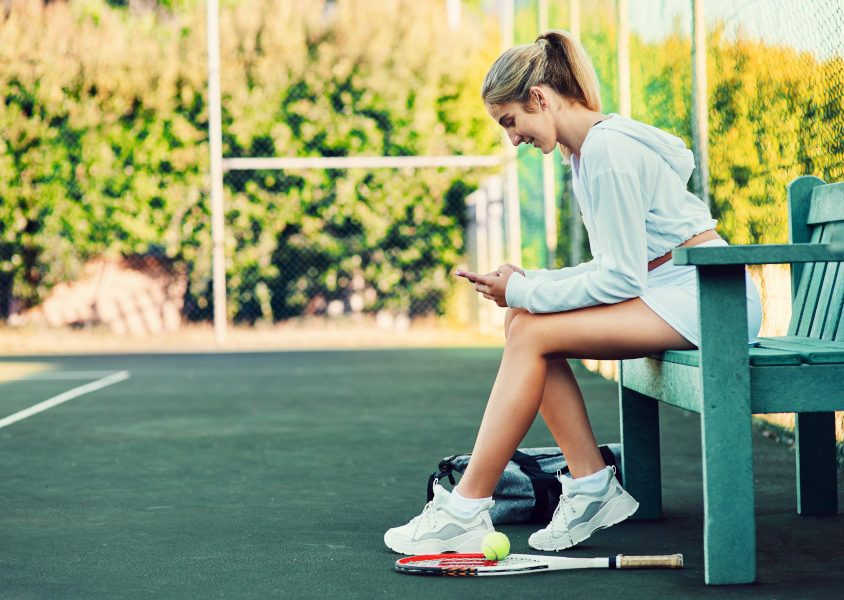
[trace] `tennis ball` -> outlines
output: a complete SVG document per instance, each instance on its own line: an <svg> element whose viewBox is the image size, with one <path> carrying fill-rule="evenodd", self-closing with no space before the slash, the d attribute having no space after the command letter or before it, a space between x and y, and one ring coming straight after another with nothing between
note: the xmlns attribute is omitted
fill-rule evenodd
<svg viewBox="0 0 844 600"><path fill-rule="evenodd" d="M489 560L502 560L509 554L510 548L510 544L509 540L505 534L498 532L492 532L485 536L482 543L482 550L485 557Z"/></svg>

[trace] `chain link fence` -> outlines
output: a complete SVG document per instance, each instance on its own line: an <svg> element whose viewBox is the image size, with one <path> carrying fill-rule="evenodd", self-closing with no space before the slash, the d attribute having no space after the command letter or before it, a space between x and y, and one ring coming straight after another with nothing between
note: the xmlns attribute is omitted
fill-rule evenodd
<svg viewBox="0 0 844 600"><path fill-rule="evenodd" d="M336 169L229 171L224 178L229 206L236 207L267 203L262 197L276 195L280 201L301 206L301 218L283 228L265 247L256 250L254 263L228 277L230 311L233 323L253 323L261 318L275 321L314 316L343 316L378 315L379 323L438 317L446 312L454 271L463 259L463 233L466 223L466 197L475 190L485 173L484 169L381 168L377 169ZM234 245L243 247L260 235L258 226L239 214L245 230L234 235Z"/></svg>

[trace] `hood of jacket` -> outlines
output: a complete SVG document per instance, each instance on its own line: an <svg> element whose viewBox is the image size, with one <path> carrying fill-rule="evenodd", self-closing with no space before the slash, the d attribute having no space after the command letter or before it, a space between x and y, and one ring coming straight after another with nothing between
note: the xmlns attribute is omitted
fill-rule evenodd
<svg viewBox="0 0 844 600"><path fill-rule="evenodd" d="M604 129L616 131L629 136L648 146L666 160L680 178L684 185L688 184L689 179L695 167L695 162L693 152L687 148L683 140L660 129L620 115L612 113L610 118L605 120L594 126L593 130Z"/></svg>

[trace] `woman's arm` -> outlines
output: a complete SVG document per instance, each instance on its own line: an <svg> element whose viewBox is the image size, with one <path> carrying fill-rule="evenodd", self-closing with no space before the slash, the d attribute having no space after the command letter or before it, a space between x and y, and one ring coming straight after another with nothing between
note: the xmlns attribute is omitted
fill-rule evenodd
<svg viewBox="0 0 844 600"><path fill-rule="evenodd" d="M533 313L553 313L602 304L612 304L640 296L647 287L647 246L645 230L646 213L638 178L635 173L607 169L593 177L591 183L593 202L592 214L602 254L595 269L584 268L572 276L555 280L540 276L529 278L514 274L507 282L506 293L507 305L514 308L523 308Z"/></svg>

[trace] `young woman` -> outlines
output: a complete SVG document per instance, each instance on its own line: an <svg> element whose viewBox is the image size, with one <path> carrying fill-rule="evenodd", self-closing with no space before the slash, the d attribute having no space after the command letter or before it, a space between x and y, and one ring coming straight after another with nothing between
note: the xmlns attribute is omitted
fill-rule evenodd
<svg viewBox="0 0 844 600"><path fill-rule="evenodd" d="M489 514L492 493L510 457L540 412L569 464L572 477L561 477L563 496L550 524L530 537L529 545L537 550L558 551L583 541L595 531L627 519L639 505L617 482L612 469L606 466L597 447L581 393L567 359L629 359L673 349L695 349L699 343L695 268L672 265L671 250L679 246L727 245L714 230L716 224L705 204L685 189L694 167L693 156L681 139L626 117L602 114L597 77L585 49L565 31L549 31L531 44L512 48L500 56L486 76L481 93L489 114L501 125L515 147L524 142L550 154L558 144L572 171L572 186L579 203L594 260L562 270L529 271L507 264L487 276L461 271L487 299L509 308L505 318L506 346L466 473L452 492L435 485L435 499L407 525L388 530L384 542L398 553L480 552L482 538L493 529ZM747 276L748 337L751 342L761 326L761 302L754 284Z"/></svg>

